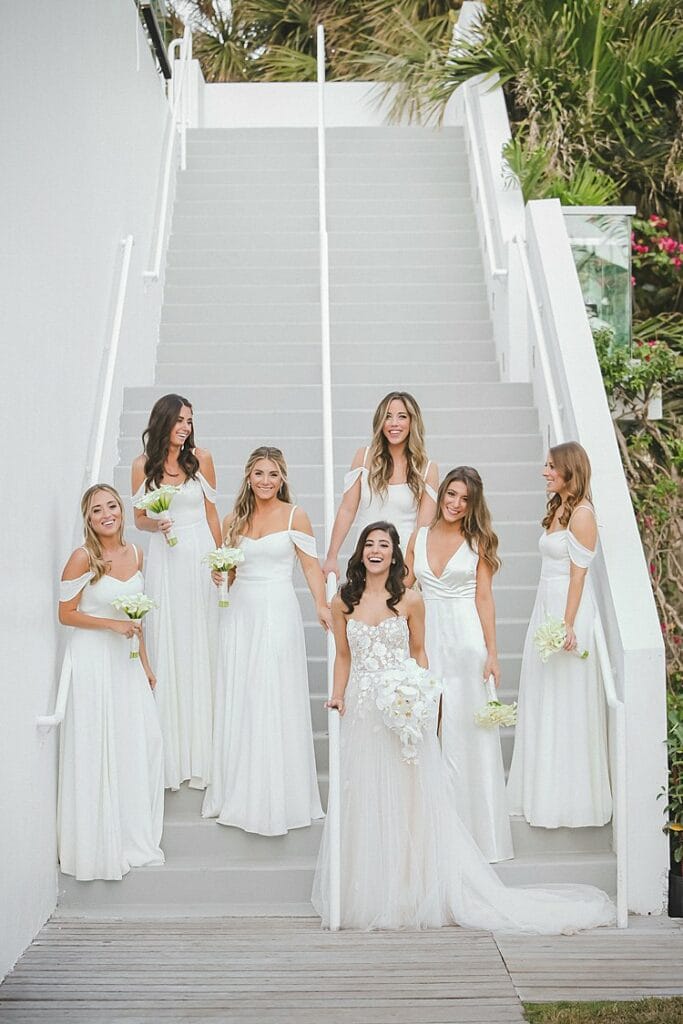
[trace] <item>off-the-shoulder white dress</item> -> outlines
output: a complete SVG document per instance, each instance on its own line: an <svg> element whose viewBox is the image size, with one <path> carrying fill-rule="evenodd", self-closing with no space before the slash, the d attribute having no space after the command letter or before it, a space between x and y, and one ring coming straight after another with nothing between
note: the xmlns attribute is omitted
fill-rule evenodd
<svg viewBox="0 0 683 1024"><path fill-rule="evenodd" d="M296 558L295 547L316 558L315 538L291 528L296 505L291 511L288 529L255 538L243 537L239 541L246 557L230 590L230 606L221 618L211 783L205 793L202 816L218 818L218 823L265 835L281 835L292 829L311 825L311 820L322 817L315 763L303 622L292 579Z"/></svg>

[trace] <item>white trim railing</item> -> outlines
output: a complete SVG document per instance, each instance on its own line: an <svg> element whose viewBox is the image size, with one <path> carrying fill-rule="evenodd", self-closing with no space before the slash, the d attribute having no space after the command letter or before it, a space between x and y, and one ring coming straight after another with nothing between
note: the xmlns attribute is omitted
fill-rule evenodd
<svg viewBox="0 0 683 1024"><path fill-rule="evenodd" d="M101 391L96 401L97 418L91 443L89 464L86 469L85 480L86 488L99 482L110 410L130 267L134 239L131 234L121 240L122 253L114 308ZM37 716L36 724L39 729L47 732L63 722L71 683L71 654L68 646L61 667L54 710L51 715Z"/></svg>
<svg viewBox="0 0 683 1024"><path fill-rule="evenodd" d="M474 174L475 194L473 198L480 205L481 217L483 224L486 255L488 260L490 276L494 279L507 278L508 272L501 246L496 244L495 236L498 232L489 191L488 179L484 172L480 147L480 134L476 129L473 107L474 96L470 82L465 82L461 87L464 113L467 130L467 143L471 154Z"/></svg>
<svg viewBox="0 0 683 1024"><path fill-rule="evenodd" d="M329 276L329 254L327 224L326 177L325 96L325 37L323 24L317 26L317 89L318 194L319 216L322 398L323 438L323 499L325 538L325 549L329 548L334 518L334 459L331 378ZM341 902L340 747L340 715L331 711L328 715L329 780L327 822L330 855L329 874L329 926L331 930L339 930L341 921ZM332 696L335 652L334 638L330 630L327 639L327 685L328 697ZM337 582L335 575L330 573L327 583L327 596L330 600L336 592Z"/></svg>
<svg viewBox="0 0 683 1024"><path fill-rule="evenodd" d="M169 99L170 105L159 208L156 239L152 264L151 268L143 272L143 278L150 280L158 280L160 276L167 222L169 213L171 174L177 138L180 137L180 170L186 170L186 132L189 121L189 71L192 59L192 35L190 29L186 26L182 39L174 39L168 46L169 61L173 70L173 76L169 83ZM178 59L174 58L178 51Z"/></svg>

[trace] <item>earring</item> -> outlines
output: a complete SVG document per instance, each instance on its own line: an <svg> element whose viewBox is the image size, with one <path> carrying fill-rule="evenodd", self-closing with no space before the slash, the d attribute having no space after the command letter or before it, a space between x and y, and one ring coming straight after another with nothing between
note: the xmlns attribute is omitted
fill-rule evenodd
<svg viewBox="0 0 683 1024"><path fill-rule="evenodd" d="M394 565L396 564L396 560L394 559L393 558L391 564Z"/></svg>

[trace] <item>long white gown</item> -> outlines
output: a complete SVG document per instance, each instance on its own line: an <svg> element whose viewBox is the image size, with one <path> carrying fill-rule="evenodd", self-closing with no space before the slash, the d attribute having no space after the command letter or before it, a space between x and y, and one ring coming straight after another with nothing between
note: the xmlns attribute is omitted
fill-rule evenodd
<svg viewBox="0 0 683 1024"><path fill-rule="evenodd" d="M391 616L375 627L352 619L346 623L352 661L341 733L341 917L344 928L369 929L432 928L455 924L476 928L554 934L613 923L616 910L606 894L592 886L568 885L514 888L503 885L460 820L448 769L441 756L436 735L429 729L420 743L418 764L407 764L402 760L400 740L384 724L371 696L385 669L401 663L409 656L409 636L406 618ZM329 925L329 819L327 815L311 899L325 926Z"/></svg>
<svg viewBox="0 0 683 1024"><path fill-rule="evenodd" d="M147 592L158 604L147 633L149 656L158 680L156 692L164 742L165 786L175 791L187 779L191 788L205 789L210 777L214 685L218 619L218 602L208 569L201 559L216 546L206 519L204 497L215 504L216 492L199 472L197 478L186 480L173 499L170 510L178 543L171 548L160 531L150 535L146 574ZM137 500L144 492L144 483L133 499Z"/></svg>
<svg viewBox="0 0 683 1024"><path fill-rule="evenodd" d="M361 480L361 491L360 500L354 523L357 538L366 526L377 521L388 521L395 526L399 534L401 548L405 552L409 540L416 526L418 507L414 494L407 483L388 485L387 493L383 496L371 491L369 485L369 470L366 464L370 448L366 447L362 466L351 470L345 475L343 488L344 494L353 487L357 480ZM436 492L425 480L425 490L436 501ZM430 459L425 470L425 479L432 463Z"/></svg>
<svg viewBox="0 0 683 1024"><path fill-rule="evenodd" d="M417 533L415 542L414 573L420 584L426 612L425 646L430 668L443 684L441 736L442 754L452 770L459 815L489 862L498 862L514 856L506 799L504 769L498 728L485 728L475 724L474 715L485 706L487 699L483 674L487 653L481 622L475 604L478 555L465 540L448 562L439 578L434 574L429 564L427 550L428 527L423 527Z"/></svg>
<svg viewBox="0 0 683 1024"><path fill-rule="evenodd" d="M510 813L524 816L530 824L547 828L600 826L610 821L612 810L607 743L605 699L593 640L596 609L590 574L586 576L575 623L578 646L590 652L585 661L568 652L556 652L543 664L533 642L534 633L548 614L559 620L564 618L571 562L582 568L588 568L596 554L581 545L570 530L559 530L541 535L539 546L542 557L541 577L525 643L521 668L515 743L508 783L508 804Z"/></svg>
<svg viewBox="0 0 683 1024"><path fill-rule="evenodd" d="M162 738L154 697L139 659L130 659L130 639L110 631L75 628L71 634L67 655L71 662L71 685L64 720L61 727L57 823L59 859L62 872L82 880L122 878L132 867L164 864L164 856L159 846L162 832L164 804ZM106 575L90 586L93 572L60 584L60 600L71 600L82 590L78 608L83 613L100 618L126 619L125 614L114 609L110 603L115 597L144 591L144 579L139 571L125 581Z"/></svg>
<svg viewBox="0 0 683 1024"><path fill-rule="evenodd" d="M315 763L303 622L292 579L296 558L295 547L316 558L315 539L310 535L291 529L295 505L290 514L289 528L255 539L243 536L239 541L245 556L230 591L230 605L221 622L217 678L212 777L204 798L202 816L217 817L219 823L267 836L281 835L292 829L309 826L312 820L322 817Z"/></svg>

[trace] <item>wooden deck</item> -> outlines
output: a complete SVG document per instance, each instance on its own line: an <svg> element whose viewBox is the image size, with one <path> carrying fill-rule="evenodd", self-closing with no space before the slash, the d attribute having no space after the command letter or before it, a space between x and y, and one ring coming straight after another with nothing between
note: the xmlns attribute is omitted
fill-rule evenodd
<svg viewBox="0 0 683 1024"><path fill-rule="evenodd" d="M608 930L568 937L547 938L494 935L454 928L427 932L325 933L314 919L271 918L132 921L52 920L45 926L0 988L0 1023L9 1024L155 1024L162 1022L238 1022L320 1024L493 1024L524 1021L521 1002L567 999L622 999L659 994L683 994L683 925L672 922L646 923L623 932Z"/></svg>

